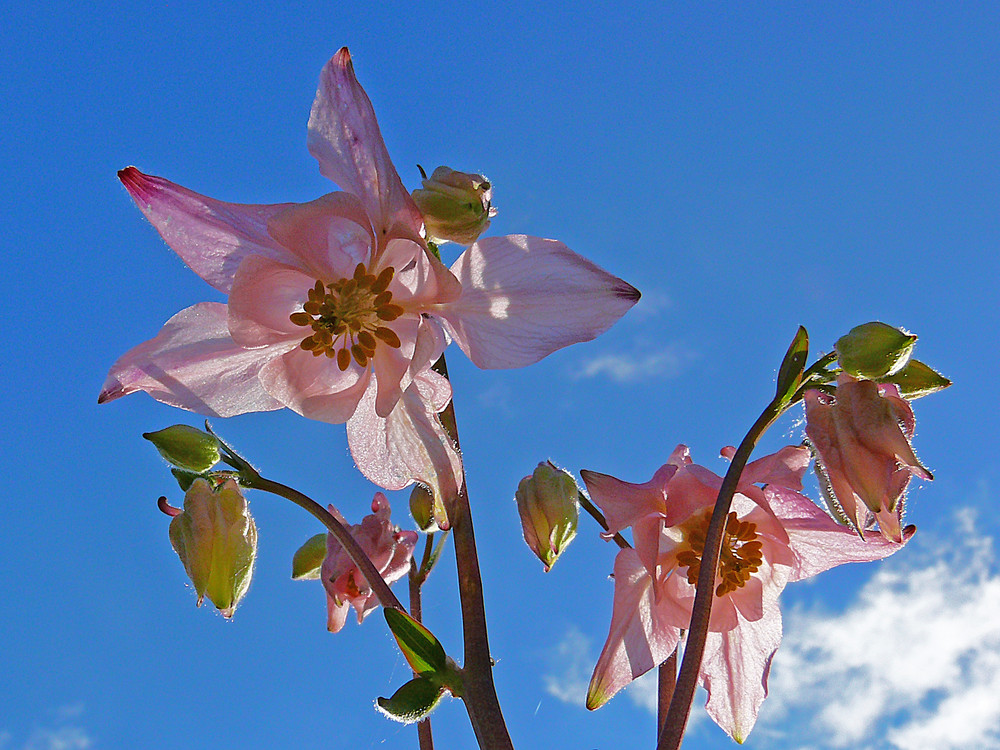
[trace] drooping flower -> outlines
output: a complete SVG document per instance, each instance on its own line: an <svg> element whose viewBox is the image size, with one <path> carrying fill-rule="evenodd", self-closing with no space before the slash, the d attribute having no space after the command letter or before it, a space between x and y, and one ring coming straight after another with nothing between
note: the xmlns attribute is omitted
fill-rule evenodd
<svg viewBox="0 0 1000 750"><path fill-rule="evenodd" d="M391 585L409 572L414 548L418 537L415 531L401 530L390 521L390 505L384 494L376 493L371 506L373 513L365 516L360 524L350 526L333 506L329 506L330 512L342 522L381 574L386 583ZM344 626L349 609L353 606L359 623L380 604L366 578L333 535L327 534L327 554L322 564L320 576L327 594L328 614L328 628L330 632L339 632Z"/></svg>
<svg viewBox="0 0 1000 750"><path fill-rule="evenodd" d="M901 397L897 386L856 379L846 374L839 376L835 398L814 389L805 393L807 425L806 433L817 452L817 473L834 512L841 514L862 535L877 519L880 532L888 539L899 542L902 538L901 523L905 491L912 475L929 480L933 476L918 460L910 444L915 424L913 412L907 400Z"/></svg>
<svg viewBox="0 0 1000 750"><path fill-rule="evenodd" d="M246 501L235 481L228 480L214 490L206 480L198 478L194 481L186 492L182 510L169 507L162 498L160 507L172 517L169 528L169 535L172 546L181 560L198 596L198 606L208 597L226 618L232 617L236 607L248 590L253 574L257 545L257 530Z"/></svg>
<svg viewBox="0 0 1000 750"><path fill-rule="evenodd" d="M342 189L305 204L241 205L216 201L129 166L118 174L134 200L171 248L203 279L229 297L227 303L202 302L176 314L154 338L130 350L113 365L99 398L100 403L140 390L165 403L215 417L287 407L307 417L333 423L347 422L351 450L362 472L386 488L399 489L416 479L444 496L454 495L461 482L461 461L436 416L450 400L450 384L428 368L442 352L450 335L480 368L524 367L567 345L595 338L638 300L638 291L554 241L516 235L481 240L463 253L449 270L425 247L422 216L390 163L369 99L355 77L349 53L345 47L324 68L308 125L308 145L322 171Z"/></svg>
<svg viewBox="0 0 1000 750"><path fill-rule="evenodd" d="M578 487L574 478L567 472L547 461L539 463L532 475L524 477L519 483L515 496L525 542L543 563L545 572L549 571L555 562L576 536L579 516Z"/></svg>
<svg viewBox="0 0 1000 750"><path fill-rule="evenodd" d="M810 455L804 447L787 447L744 468L725 527L707 643L699 678L709 695L706 709L715 721L739 743L749 734L766 693L769 666L781 640L781 616L776 599L787 583L812 576L842 563L882 559L902 546L880 538L866 541L836 522L798 491ZM614 568L614 607L609 635L596 666L587 696L587 708L598 708L631 681L666 660L678 644L681 630L689 626L707 527L722 480L710 470L692 463L686 447L681 445L647 484L633 484L587 470L581 473L593 499L606 514L611 534L631 526L636 547L619 551Z"/></svg>

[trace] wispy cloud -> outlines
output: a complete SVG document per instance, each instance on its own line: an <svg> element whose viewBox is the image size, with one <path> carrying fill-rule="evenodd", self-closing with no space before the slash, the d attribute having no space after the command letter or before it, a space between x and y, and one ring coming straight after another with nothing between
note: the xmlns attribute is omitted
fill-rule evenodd
<svg viewBox="0 0 1000 750"><path fill-rule="evenodd" d="M671 307L673 303L672 299L663 291L656 289L646 289L641 291L642 295L639 301L636 305L630 312L626 320L633 322L643 321L657 316L663 311Z"/></svg>
<svg viewBox="0 0 1000 750"><path fill-rule="evenodd" d="M84 703L76 703L58 708L55 712L56 720L54 725L35 728L23 743L16 743L12 732L0 730L0 750L81 750L88 750L94 746L94 740L84 728L72 723L84 714Z"/></svg>
<svg viewBox="0 0 1000 750"><path fill-rule="evenodd" d="M679 345L667 345L655 351L640 351L633 354L610 353L596 356L589 359L572 373L576 379L600 377L606 377L618 383L628 383L656 377L665 378L675 377L683 372L686 366L698 357L695 353Z"/></svg>
<svg viewBox="0 0 1000 750"><path fill-rule="evenodd" d="M818 610L788 612L785 638L776 658L770 682L770 696L762 711L760 732L780 742L761 746L789 746L779 740L793 717L795 736L809 736L815 748L854 747L951 750L1000 750L1000 587L990 537L982 537L971 511L961 513L958 533L937 547L935 555L916 562L904 554L884 565L860 591L852 605L838 615Z"/></svg>

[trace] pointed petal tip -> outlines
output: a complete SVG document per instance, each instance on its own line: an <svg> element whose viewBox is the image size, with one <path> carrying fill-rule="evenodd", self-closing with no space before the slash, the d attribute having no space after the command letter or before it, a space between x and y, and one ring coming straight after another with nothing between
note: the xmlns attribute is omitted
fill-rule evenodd
<svg viewBox="0 0 1000 750"><path fill-rule="evenodd" d="M115 380L113 383L106 384L98 396L97 403L100 405L116 399L127 394L122 384Z"/></svg>
<svg viewBox="0 0 1000 750"><path fill-rule="evenodd" d="M621 281L621 285L616 291L617 295L624 299L630 300L634 303L638 302L641 297L641 292L637 289L626 282Z"/></svg>
<svg viewBox="0 0 1000 750"><path fill-rule="evenodd" d="M905 527L902 532L903 542L909 541L909 539L916 533L917 527L912 524Z"/></svg>
<svg viewBox="0 0 1000 750"><path fill-rule="evenodd" d="M118 171L117 175L119 179L130 194L136 201L140 201L144 203L149 203L152 193L150 189L150 178L133 166L129 166Z"/></svg>
<svg viewBox="0 0 1000 750"><path fill-rule="evenodd" d="M344 46L338 50L333 59L338 64L345 67L351 64L351 55L348 47Z"/></svg>

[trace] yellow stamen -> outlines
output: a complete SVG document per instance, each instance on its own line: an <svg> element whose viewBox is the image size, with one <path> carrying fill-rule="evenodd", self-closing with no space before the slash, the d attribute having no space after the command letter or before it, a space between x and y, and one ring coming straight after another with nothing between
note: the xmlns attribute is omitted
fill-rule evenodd
<svg viewBox="0 0 1000 750"><path fill-rule="evenodd" d="M398 319L405 311L403 307L392 302L393 294L387 289L395 274L392 267L385 268L377 276L369 272L364 263L358 263L350 278L343 278L325 284L319 279L307 292L307 298L302 310L292 313L289 319L294 325L311 329L310 334L301 340L300 347L316 356L334 357L340 370L347 370L352 360L364 368L372 358L380 341L391 348L400 348L401 343L398 335L382 323Z"/></svg>
<svg viewBox="0 0 1000 750"><path fill-rule="evenodd" d="M757 539L756 524L748 521L740 521L735 512L730 512L727 518L723 536L718 573L720 580L714 593L720 597L733 592L744 586L750 578L763 564L762 543ZM676 555L679 568L687 568L686 576L689 583L696 584L704 552L705 536L711 514L709 510L691 519L681 526L685 534L685 539Z"/></svg>

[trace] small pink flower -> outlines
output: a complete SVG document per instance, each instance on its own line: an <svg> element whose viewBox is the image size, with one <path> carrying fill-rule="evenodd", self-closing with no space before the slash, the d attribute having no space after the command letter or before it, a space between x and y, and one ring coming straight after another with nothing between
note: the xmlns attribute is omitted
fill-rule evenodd
<svg viewBox="0 0 1000 750"><path fill-rule="evenodd" d="M345 47L324 67L308 126L308 146L324 174L342 189L305 204L241 205L216 201L129 166L119 177L145 215L188 266L229 299L227 303L204 302L185 309L170 319L156 337L130 350L113 365L99 398L100 403L140 390L165 403L215 417L287 407L309 418L335 423L347 422L350 446L361 471L387 489L398 489L415 480L431 485L442 496L454 495L461 482L461 461L436 418L450 398L450 384L429 369L451 337L476 364L485 368L522 367L568 345L597 337L638 301L638 291L554 241L519 235L482 239L464 252L449 270L426 249L422 217L391 163L368 98L355 77L349 53Z"/></svg>
<svg viewBox="0 0 1000 750"><path fill-rule="evenodd" d="M818 455L817 470L825 491L859 533L871 528L877 519L880 532L888 539L899 542L902 538L901 524L904 494L912 474L929 481L933 476L918 460L910 444L914 431L914 415L909 403L901 397L895 385L856 379L845 373L839 377L835 398L814 389L805 393L807 425L806 432Z"/></svg>
<svg viewBox="0 0 1000 750"><path fill-rule="evenodd" d="M776 601L784 586L845 562L880 560L902 546L881 539L866 541L837 523L798 491L810 455L804 447L789 447L746 466L726 523L706 648L699 679L710 695L706 707L715 722L741 743L752 728L767 690L767 673L781 638L781 615ZM712 472L691 462L686 446L680 445L650 482L638 486L596 472L581 472L593 499L607 515L611 535L631 525L636 548L621 550L616 559L614 605L609 635L592 677L587 699L587 708L598 708L629 682L666 660L679 642L681 629L688 628L708 523L722 480Z"/></svg>
<svg viewBox="0 0 1000 750"><path fill-rule="evenodd" d="M390 507L385 495L376 492L372 504L372 514L365 516L360 524L349 526L333 506L329 506L330 512L344 524L389 585L409 573L413 551L419 535L414 531L402 531L390 521ZM330 632L339 632L344 625L350 606L355 609L359 624L379 603L367 580L332 534L327 534L327 553L321 568L321 578L327 594L328 612L328 628Z"/></svg>

